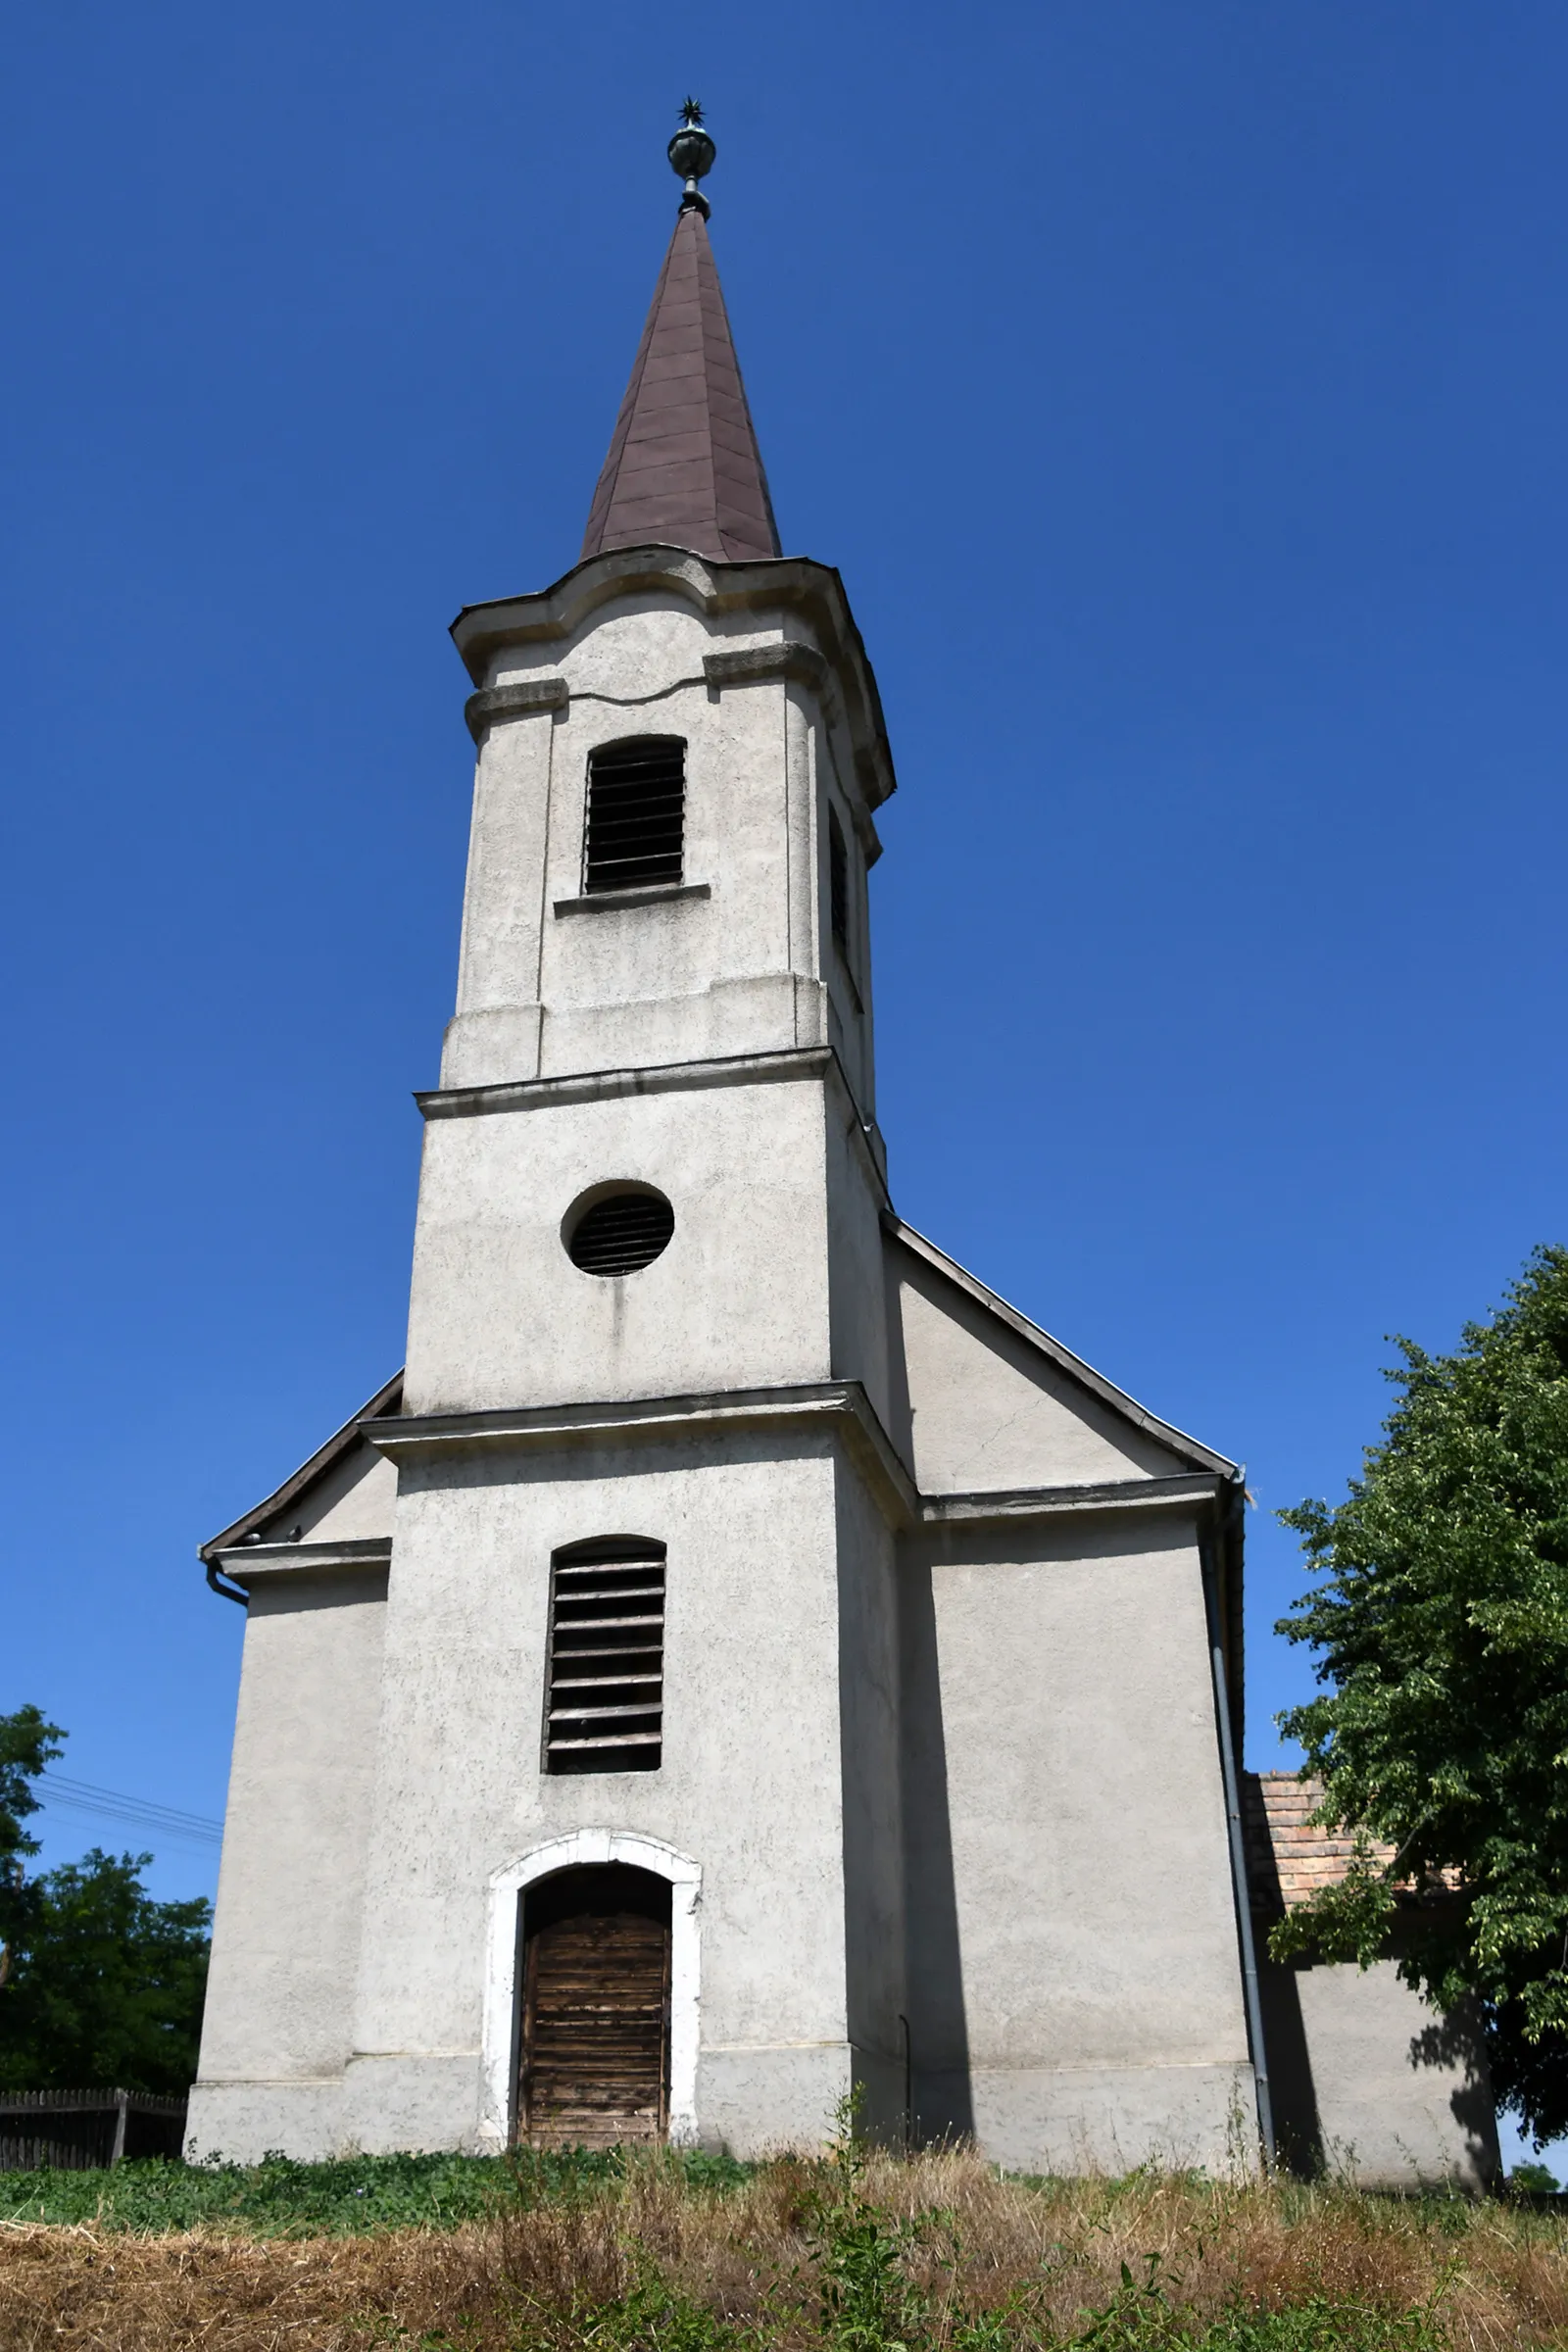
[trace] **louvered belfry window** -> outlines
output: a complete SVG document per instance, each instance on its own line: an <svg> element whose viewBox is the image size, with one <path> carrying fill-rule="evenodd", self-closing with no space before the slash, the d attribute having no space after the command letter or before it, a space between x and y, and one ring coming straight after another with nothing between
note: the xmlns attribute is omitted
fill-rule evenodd
<svg viewBox="0 0 1568 2352"><path fill-rule="evenodd" d="M829 882L831 932L842 954L848 956L849 923L849 875L847 847L837 814L830 808L828 813Z"/></svg>
<svg viewBox="0 0 1568 2352"><path fill-rule="evenodd" d="M544 1764L551 1775L657 1770L662 1760L665 1547L637 1538L612 1538L571 1546L557 1553L553 1561Z"/></svg>
<svg viewBox="0 0 1568 2352"><path fill-rule="evenodd" d="M643 736L600 747L589 756L583 887L586 894L682 881L685 742L678 737Z"/></svg>

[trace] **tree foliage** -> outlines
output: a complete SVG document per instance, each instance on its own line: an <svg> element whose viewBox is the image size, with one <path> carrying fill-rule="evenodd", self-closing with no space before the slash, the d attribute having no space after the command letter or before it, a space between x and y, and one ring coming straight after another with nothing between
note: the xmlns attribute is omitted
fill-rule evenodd
<svg viewBox="0 0 1568 2352"><path fill-rule="evenodd" d="M62 1753L63 1733L34 1706L28 1705L0 1718L0 1989L4 1986L11 1972L16 1941L25 1907L25 1860L39 1852L39 1842L24 1827L26 1820L40 1808L32 1785L50 1760Z"/></svg>
<svg viewBox="0 0 1568 2352"><path fill-rule="evenodd" d="M1487 2021L1494 2090L1542 2142L1568 2130L1568 1250L1539 1249L1490 1322L1466 1325L1458 1351L1439 1357L1399 1339L1402 1363L1388 1373L1401 1395L1344 1503L1309 1501L1282 1514L1322 1578L1278 1630L1318 1649L1322 1694L1280 1718L1326 1788L1321 1820L1363 1833L1347 1881L1293 1912L1272 1938L1277 1958L1308 1948L1366 1965L1386 1951L1396 1920L1401 1971L1441 2010L1479 1996ZM1392 1860L1379 1859L1371 1839L1395 1848Z"/></svg>
<svg viewBox="0 0 1568 2352"><path fill-rule="evenodd" d="M0 2088L37 2088L108 2085L178 2094L194 2078L206 1974L211 1911L206 1900L160 1902L149 1894L140 1878L151 1854L112 1856L95 1847L78 1862L27 1877L24 1863L40 1849L23 1824L39 1806L31 1786L66 1737L31 1706L0 1719L0 1927L6 1945L6 1975L0 1983Z"/></svg>
<svg viewBox="0 0 1568 2352"><path fill-rule="evenodd" d="M139 1876L150 1854L114 1856L94 1847L78 1863L64 1865L29 1882L29 1910L10 1983L0 1996L0 2084L20 2088L110 2084L158 2092L181 2093L194 2079L208 1954L209 1904L204 1900L159 1902L148 1893Z"/></svg>

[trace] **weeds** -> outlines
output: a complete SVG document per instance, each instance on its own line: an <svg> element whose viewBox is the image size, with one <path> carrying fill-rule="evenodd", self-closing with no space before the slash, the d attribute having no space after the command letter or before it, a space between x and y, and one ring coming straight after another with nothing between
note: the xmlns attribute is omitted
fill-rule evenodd
<svg viewBox="0 0 1568 2352"><path fill-rule="evenodd" d="M0 2180L0 2352L76 2341L112 2352L1568 2352L1568 2227L1524 2203L1376 2199L1334 2184L1233 2183L1148 2171L1117 2180L1004 2181L969 2152L949 2149L901 2158L861 2146L846 2129L829 2155L747 2166L670 2154L474 2161L430 2157L183 2173L172 2166Z"/></svg>
<svg viewBox="0 0 1568 2352"><path fill-rule="evenodd" d="M925 2241L929 2228L927 2217L893 2218L864 2191L865 2158L858 2136L858 2106L852 2097L839 2105L835 2143L818 2184L807 2195L808 2249L815 2264L819 2329L822 2341L845 2352L904 2352L923 2332L928 2319L928 2298L918 2291L907 2275L906 2256Z"/></svg>

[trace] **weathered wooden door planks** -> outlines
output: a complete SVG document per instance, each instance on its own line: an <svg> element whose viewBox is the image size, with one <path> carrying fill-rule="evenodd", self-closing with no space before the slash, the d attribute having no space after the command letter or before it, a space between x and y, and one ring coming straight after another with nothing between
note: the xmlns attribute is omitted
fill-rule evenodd
<svg viewBox="0 0 1568 2352"><path fill-rule="evenodd" d="M667 1883L627 1866L567 1870L530 1889L525 1896L523 1994L517 2109L518 2135L536 2146L598 2146L661 2140L667 2126L670 1896Z"/></svg>

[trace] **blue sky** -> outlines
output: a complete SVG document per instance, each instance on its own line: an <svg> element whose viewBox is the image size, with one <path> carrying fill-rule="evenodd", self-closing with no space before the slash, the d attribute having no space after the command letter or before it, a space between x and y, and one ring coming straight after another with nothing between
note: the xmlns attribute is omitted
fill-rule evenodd
<svg viewBox="0 0 1568 2352"><path fill-rule="evenodd" d="M880 679L901 778L873 886L882 1116L902 1213L1154 1409L1250 1465L1250 1760L1279 1760L1270 1715L1310 1686L1269 1627L1301 1579L1276 1505L1342 1490L1385 1409L1386 1332L1447 1347L1542 1239L1564 1239L1565 274L1567 21L1559 7L1452 0L1191 0L726 9L280 1L263 12L84 6L13 20L1 152L6 473L0 653L9 829L6 1429L12 1446L0 1707L34 1698L68 1727L76 1777L204 1815L221 1811L242 1619L204 1591L193 1548L308 1453L401 1359L419 1120L452 996L471 759L447 623L462 603L543 585L570 566L674 208L662 144L690 88L718 138L712 233L786 547L840 565ZM207 1887L211 1858L168 1844L153 1877L170 1893ZM52 1859L118 1830L60 1813L46 1821Z"/></svg>

